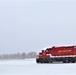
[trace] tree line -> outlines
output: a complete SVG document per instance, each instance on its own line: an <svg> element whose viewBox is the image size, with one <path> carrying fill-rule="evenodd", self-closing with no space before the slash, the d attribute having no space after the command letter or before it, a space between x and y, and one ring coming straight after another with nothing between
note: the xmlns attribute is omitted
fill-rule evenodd
<svg viewBox="0 0 76 75"><path fill-rule="evenodd" d="M35 52L34 52L24 53L26 52L20 53L19 52L15 54L4 54L0 55L0 59L25 59L36 58L37 57L37 53Z"/></svg>

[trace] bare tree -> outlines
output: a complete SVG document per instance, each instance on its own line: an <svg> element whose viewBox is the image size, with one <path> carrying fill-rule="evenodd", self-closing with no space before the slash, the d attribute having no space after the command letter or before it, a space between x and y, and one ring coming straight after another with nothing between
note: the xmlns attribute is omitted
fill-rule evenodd
<svg viewBox="0 0 76 75"><path fill-rule="evenodd" d="M35 52L29 52L27 55L25 52L21 53L17 52L19 53L13 54L6 54L0 55L0 59L21 59L32 58L36 58L37 57L37 53Z"/></svg>
<svg viewBox="0 0 76 75"><path fill-rule="evenodd" d="M26 53L24 52L21 54L21 58L24 59L26 58Z"/></svg>

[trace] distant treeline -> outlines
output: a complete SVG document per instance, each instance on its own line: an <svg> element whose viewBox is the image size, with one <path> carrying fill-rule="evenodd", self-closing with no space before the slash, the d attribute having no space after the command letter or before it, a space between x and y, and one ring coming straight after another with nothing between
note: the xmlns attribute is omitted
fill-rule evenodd
<svg viewBox="0 0 76 75"><path fill-rule="evenodd" d="M0 59L23 59L36 58L37 57L37 53L35 52L30 52L26 54L25 52L21 53L17 52L19 53L13 54L4 54L0 55Z"/></svg>

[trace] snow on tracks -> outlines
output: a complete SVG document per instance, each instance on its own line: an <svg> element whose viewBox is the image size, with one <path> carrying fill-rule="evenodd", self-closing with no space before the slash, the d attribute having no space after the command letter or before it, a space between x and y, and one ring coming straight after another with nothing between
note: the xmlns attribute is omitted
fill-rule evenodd
<svg viewBox="0 0 76 75"><path fill-rule="evenodd" d="M0 75L76 75L76 63L72 64L74 63L61 64L63 63L54 63L50 64L52 63L48 64L49 63L45 64L37 64L35 61L35 59L27 59L25 60L1 60L0 63Z"/></svg>

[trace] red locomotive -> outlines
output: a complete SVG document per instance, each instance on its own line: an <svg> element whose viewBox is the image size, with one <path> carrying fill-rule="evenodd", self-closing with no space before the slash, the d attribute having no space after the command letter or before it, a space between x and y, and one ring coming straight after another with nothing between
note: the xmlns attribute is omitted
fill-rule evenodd
<svg viewBox="0 0 76 75"><path fill-rule="evenodd" d="M36 59L36 62L39 63L48 63L57 62L70 63L70 62L75 63L76 61L76 46L63 46L57 47L53 46L52 48L47 48L46 50L42 50L42 53L41 51Z"/></svg>

